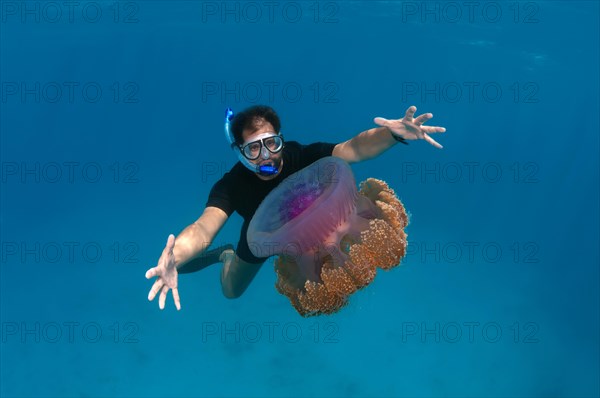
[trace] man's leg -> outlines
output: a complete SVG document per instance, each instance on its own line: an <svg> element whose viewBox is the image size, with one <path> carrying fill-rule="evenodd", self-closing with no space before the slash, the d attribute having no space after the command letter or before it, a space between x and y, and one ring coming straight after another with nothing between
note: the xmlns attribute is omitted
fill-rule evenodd
<svg viewBox="0 0 600 398"><path fill-rule="evenodd" d="M221 255L219 260L223 262L223 266L221 274L221 282L223 294L228 298L237 298L241 296L247 288L258 272L264 262L260 263L249 263L239 258L233 249L226 249Z"/></svg>
<svg viewBox="0 0 600 398"><path fill-rule="evenodd" d="M185 264L178 268L178 274L183 274L195 272L199 271L213 264L220 262L220 257L224 251L233 249L233 245L227 244L204 252L200 254L197 258L193 259Z"/></svg>

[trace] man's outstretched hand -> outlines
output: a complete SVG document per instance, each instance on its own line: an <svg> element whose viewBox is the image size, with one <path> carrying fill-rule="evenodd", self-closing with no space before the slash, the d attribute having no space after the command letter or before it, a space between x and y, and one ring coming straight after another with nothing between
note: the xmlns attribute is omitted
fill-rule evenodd
<svg viewBox="0 0 600 398"><path fill-rule="evenodd" d="M422 125L434 116L430 113L426 113L414 118L417 107L412 106L407 109L404 118L396 120L390 120L380 117L375 117L374 122L381 126L386 127L391 130L393 134L397 135L407 140L423 139L439 149L444 147L431 138L428 134L441 132L445 132L446 128L435 126L424 126Z"/></svg>
<svg viewBox="0 0 600 398"><path fill-rule="evenodd" d="M159 299L159 307L161 310L165 308L166 295L171 288L176 309L181 310L180 299L177 286L178 280L178 274L175 262L175 257L173 251L175 243L175 238L173 234L169 235L167 243L158 262L157 266L148 270L145 275L148 280L153 277L157 277L148 295L148 300L152 301L160 290L161 293Z"/></svg>

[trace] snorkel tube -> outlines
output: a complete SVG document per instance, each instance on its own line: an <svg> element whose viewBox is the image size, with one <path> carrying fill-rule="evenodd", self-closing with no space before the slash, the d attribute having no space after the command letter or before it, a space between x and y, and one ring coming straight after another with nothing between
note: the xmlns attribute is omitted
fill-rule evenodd
<svg viewBox="0 0 600 398"><path fill-rule="evenodd" d="M276 174L278 172L278 168L272 165L261 165L261 166L254 164L243 155L240 148L236 145L234 136L231 130L231 121L234 115L234 114L231 108L227 108L226 111L224 128L226 137L232 149L237 152L237 156L239 161L247 168L251 171L255 173L267 176Z"/></svg>

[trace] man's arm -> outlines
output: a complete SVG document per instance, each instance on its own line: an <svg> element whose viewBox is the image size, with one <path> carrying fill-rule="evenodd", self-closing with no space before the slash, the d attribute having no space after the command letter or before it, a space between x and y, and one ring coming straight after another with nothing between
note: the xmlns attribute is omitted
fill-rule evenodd
<svg viewBox="0 0 600 398"><path fill-rule="evenodd" d="M152 301L160 291L159 304L159 308L164 310L167 293L172 289L173 299L176 307L179 311L181 308L178 290L178 273L176 269L198 255L209 246L213 239L224 224L228 217L224 211L215 207L208 206L205 210L200 218L195 222L184 229L177 239L171 234L163 251L156 267L151 268L146 271L145 277L149 279L157 277L148 295L148 300Z"/></svg>
<svg viewBox="0 0 600 398"><path fill-rule="evenodd" d="M386 127L379 127L364 131L351 139L336 145L333 150L332 155L343 159L349 163L353 163L367 160L378 156L385 151L398 143L392 136L390 130Z"/></svg>
<svg viewBox="0 0 600 398"><path fill-rule="evenodd" d="M398 142L394 137L404 140L411 140L422 139L439 148L443 147L430 137L429 134L446 132L445 128L436 126L424 126L423 124L434 116L430 113L423 114L415 118L416 107L412 106L407 109L404 118L396 120L389 120L379 117L375 118L374 122L382 127L370 129L362 132L351 139L335 146L332 155L343 159L349 163L364 161L378 156L385 151L393 146Z"/></svg>
<svg viewBox="0 0 600 398"><path fill-rule="evenodd" d="M219 208L210 206L205 209L203 213L195 222L184 229L177 237L173 251L175 258L175 264L178 269L184 264L200 255L212 242L214 238L226 222L228 218L227 214Z"/></svg>

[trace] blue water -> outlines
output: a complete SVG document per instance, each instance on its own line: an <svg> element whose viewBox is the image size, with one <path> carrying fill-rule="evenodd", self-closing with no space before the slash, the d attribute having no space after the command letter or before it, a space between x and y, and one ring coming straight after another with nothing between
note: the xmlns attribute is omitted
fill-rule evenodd
<svg viewBox="0 0 600 398"><path fill-rule="evenodd" d="M472 10L467 2L342 1L338 2L210 2L188 1L96 2L2 2L1 37L1 314L0 395L8 397L184 396L595 397L599 395L598 155L599 107L597 1L481 2ZM373 126L373 117L400 118L410 104L435 115L430 124L447 127L447 133L433 136L445 147L439 150L423 141L393 147L376 159L352 165L358 182L372 176L387 181L410 211L409 252L399 268L379 273L374 283L352 297L349 306L333 316L302 319L275 289L272 261L267 262L246 293L236 301L223 298L219 283L220 265L180 278L181 312L175 311L170 295L164 312L146 298L151 283L144 278L145 270L156 265L169 233L178 233L201 215L210 188L236 161L225 143L221 126L226 105L238 110L260 102L278 110L286 138L304 143L344 141ZM235 214L218 235L215 244L237 243L241 219Z"/></svg>

